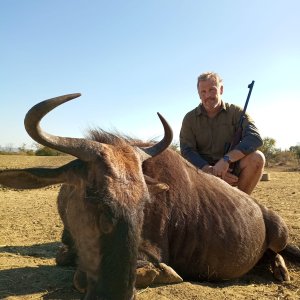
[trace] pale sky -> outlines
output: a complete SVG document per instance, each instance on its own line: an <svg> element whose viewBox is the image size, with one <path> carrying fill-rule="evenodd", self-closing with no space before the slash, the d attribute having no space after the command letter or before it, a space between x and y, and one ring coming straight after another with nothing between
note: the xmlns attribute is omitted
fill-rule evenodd
<svg viewBox="0 0 300 300"><path fill-rule="evenodd" d="M23 121L26 113L37 102L60 95L81 92L81 97L58 108L49 114L41 124L45 131L63 136L82 137L88 127L98 126L107 130L117 129L122 132L144 140L162 136L163 129L155 112L159 112L168 120L174 131L174 142L178 141L179 132L184 115L199 104L196 86L197 75L205 71L217 71L224 80L224 101L243 106L248 92L248 84L256 80L248 109L263 137L275 138L277 147L285 149L300 143L300 109L299 88L300 52L300 0L254 0L250 1L236 0L215 1L185 0L118 1L84 0L0 0L0 35L1 39L0 56L1 108L0 129L0 146L12 145L17 147L25 143L30 146L33 142L24 129Z"/></svg>

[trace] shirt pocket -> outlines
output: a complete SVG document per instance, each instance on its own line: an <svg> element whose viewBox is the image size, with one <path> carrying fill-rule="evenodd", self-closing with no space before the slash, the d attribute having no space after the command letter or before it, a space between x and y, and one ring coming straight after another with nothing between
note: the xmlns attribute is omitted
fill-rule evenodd
<svg viewBox="0 0 300 300"><path fill-rule="evenodd" d="M231 120L222 120L222 121L215 124L214 137L214 139L221 140L228 142L231 142L235 132L235 126Z"/></svg>

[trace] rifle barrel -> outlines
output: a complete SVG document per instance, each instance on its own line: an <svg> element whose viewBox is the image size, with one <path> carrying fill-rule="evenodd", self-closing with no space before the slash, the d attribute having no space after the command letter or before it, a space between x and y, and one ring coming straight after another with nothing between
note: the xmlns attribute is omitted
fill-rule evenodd
<svg viewBox="0 0 300 300"><path fill-rule="evenodd" d="M240 128L242 125L242 123L244 119L248 104L249 100L251 96L252 90L254 86L255 81L253 80L248 86L249 90L246 101L244 107L242 115L240 119L239 126Z"/></svg>

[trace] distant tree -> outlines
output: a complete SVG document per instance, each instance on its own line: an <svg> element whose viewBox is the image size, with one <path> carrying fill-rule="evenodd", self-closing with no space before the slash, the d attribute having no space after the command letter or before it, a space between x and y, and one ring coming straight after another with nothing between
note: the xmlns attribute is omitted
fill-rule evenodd
<svg viewBox="0 0 300 300"><path fill-rule="evenodd" d="M295 162L295 157L293 153L291 151L285 150L283 151L279 151L281 152L276 153L274 159L272 159L273 162L273 160L279 165L286 165L293 164L294 160Z"/></svg>
<svg viewBox="0 0 300 300"><path fill-rule="evenodd" d="M10 153L14 152L14 145L11 143L9 143L5 148L6 151Z"/></svg>
<svg viewBox="0 0 300 300"><path fill-rule="evenodd" d="M266 160L266 166L268 166L270 161L270 160L274 158L279 151L280 153L280 149L276 148L276 140L270 137L265 137L263 140L263 146L261 146L259 150L262 151L265 156Z"/></svg>
<svg viewBox="0 0 300 300"><path fill-rule="evenodd" d="M34 150L32 149L27 148L27 146L24 142L19 148L18 146L18 154L33 155L35 154Z"/></svg>
<svg viewBox="0 0 300 300"><path fill-rule="evenodd" d="M296 145L298 146L292 146L288 149L292 152L293 152L296 158L299 165L300 165L300 145Z"/></svg>
<svg viewBox="0 0 300 300"><path fill-rule="evenodd" d="M25 152L26 150L26 145L24 142L22 145L18 147L18 151L21 152Z"/></svg>
<svg viewBox="0 0 300 300"><path fill-rule="evenodd" d="M55 150L45 146L38 146L38 148L35 152L35 155L38 156L58 156L63 155L63 153L59 151Z"/></svg>
<svg viewBox="0 0 300 300"><path fill-rule="evenodd" d="M173 142L170 146L170 148L174 150L179 153L180 153L180 147L178 142Z"/></svg>

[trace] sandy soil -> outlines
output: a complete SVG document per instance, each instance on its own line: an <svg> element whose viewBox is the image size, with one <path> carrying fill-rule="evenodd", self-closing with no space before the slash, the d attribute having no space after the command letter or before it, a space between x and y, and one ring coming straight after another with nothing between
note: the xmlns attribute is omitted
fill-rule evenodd
<svg viewBox="0 0 300 300"><path fill-rule="evenodd" d="M55 266L54 258L59 245L62 225L57 213L56 204L56 197L60 186L56 186L47 188L29 191L22 191L10 190L0 187L0 299L80 299L81 295L73 289L72 282L73 268L64 268ZM199 283L187 282L175 285L156 286L138 290L138 299L140 300L209 299L300 299L300 267L288 263L291 278L291 282L282 284L275 282L267 267L258 267L252 272L237 280L218 284L206 282ZM271 181L260 182L253 195L262 203L276 211L284 218L290 229L290 242L300 246L300 172L290 172L275 170L268 170ZM0 156L0 169L36 166L59 166L69 161L71 157L40 157L18 156Z"/></svg>

